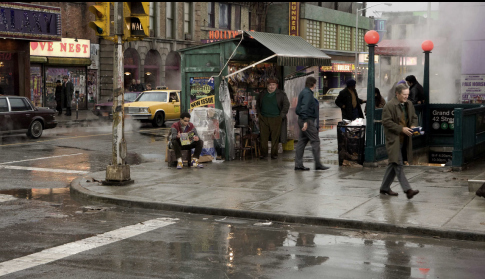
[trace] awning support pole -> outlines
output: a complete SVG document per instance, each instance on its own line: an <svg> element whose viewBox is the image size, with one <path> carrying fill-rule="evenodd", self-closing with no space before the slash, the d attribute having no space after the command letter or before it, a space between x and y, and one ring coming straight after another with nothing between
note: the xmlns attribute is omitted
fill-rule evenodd
<svg viewBox="0 0 485 279"><path fill-rule="evenodd" d="M223 77L223 78L227 78L232 76L247 69L259 64L265 61L273 58L277 56L277 54L275 54L271 56L259 61L252 64L248 66L233 73Z"/></svg>

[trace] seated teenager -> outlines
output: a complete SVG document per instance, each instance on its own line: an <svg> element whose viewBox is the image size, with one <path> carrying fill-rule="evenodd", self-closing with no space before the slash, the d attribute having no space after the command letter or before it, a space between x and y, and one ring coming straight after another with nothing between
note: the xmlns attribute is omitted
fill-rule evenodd
<svg viewBox="0 0 485 279"><path fill-rule="evenodd" d="M180 114L180 121L175 122L171 127L171 137L172 149L174 150L177 160L177 169L182 169L183 165L182 156L181 150L190 150L193 148L195 148L192 161L191 163L193 167L197 167L201 168L204 166L198 163L198 162L203 146L203 141L199 137L196 129L190 121L190 114L187 112L185 112Z"/></svg>

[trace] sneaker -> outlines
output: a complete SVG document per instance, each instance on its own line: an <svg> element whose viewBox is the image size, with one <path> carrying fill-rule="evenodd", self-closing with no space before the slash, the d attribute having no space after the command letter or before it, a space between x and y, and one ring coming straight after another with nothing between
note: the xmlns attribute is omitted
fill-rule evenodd
<svg viewBox="0 0 485 279"><path fill-rule="evenodd" d="M191 166L192 164L192 168L193 167L203 168L203 165L198 163L198 160L196 159L192 159Z"/></svg>
<svg viewBox="0 0 485 279"><path fill-rule="evenodd" d="M177 169L182 169L183 167L183 162L178 162L177 165Z"/></svg>

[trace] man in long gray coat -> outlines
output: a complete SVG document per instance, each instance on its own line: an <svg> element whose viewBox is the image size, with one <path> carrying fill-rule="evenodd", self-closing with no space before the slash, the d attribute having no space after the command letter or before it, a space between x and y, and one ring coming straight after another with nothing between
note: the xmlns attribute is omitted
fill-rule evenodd
<svg viewBox="0 0 485 279"><path fill-rule="evenodd" d="M74 91L74 87L72 82L68 81L68 77L67 75L63 77L62 91L61 98L62 103L66 108L66 116L71 116L71 104Z"/></svg>
<svg viewBox="0 0 485 279"><path fill-rule="evenodd" d="M382 114L382 123L383 124L389 163L384 176L380 190L380 194L395 196L399 194L391 190L390 186L394 180L396 174L403 190L406 194L408 199L419 193L419 190L412 190L403 172L403 153L407 155L408 161L412 163L412 136L413 132L411 128L416 127L418 123L418 119L413 104L408 100L409 94L409 90L406 85L401 84L396 87L396 96L392 99L384 106Z"/></svg>

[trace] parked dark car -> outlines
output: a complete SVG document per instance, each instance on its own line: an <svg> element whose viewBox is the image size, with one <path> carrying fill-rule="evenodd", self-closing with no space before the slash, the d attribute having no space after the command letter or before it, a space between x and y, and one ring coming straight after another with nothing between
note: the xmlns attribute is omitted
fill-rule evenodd
<svg viewBox="0 0 485 279"><path fill-rule="evenodd" d="M111 119L112 117L112 109L113 103L110 99L110 101L103 103L99 103L94 106L93 113L94 114L99 117L105 119ZM126 103L130 103L134 101L138 96L141 92L125 92L124 95L124 102Z"/></svg>
<svg viewBox="0 0 485 279"><path fill-rule="evenodd" d="M28 137L35 139L39 138L42 134L44 129L49 129L57 127L57 122L55 118L56 111L48 108L35 107L28 98L20 96L10 96L0 95L0 136L2 135L26 133Z"/></svg>

